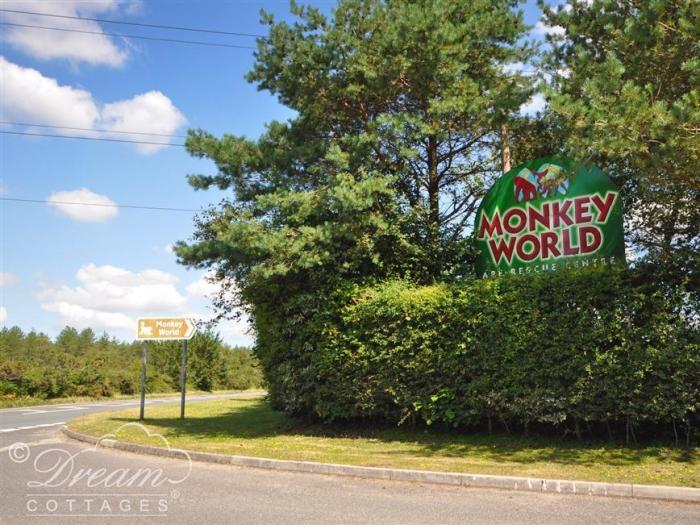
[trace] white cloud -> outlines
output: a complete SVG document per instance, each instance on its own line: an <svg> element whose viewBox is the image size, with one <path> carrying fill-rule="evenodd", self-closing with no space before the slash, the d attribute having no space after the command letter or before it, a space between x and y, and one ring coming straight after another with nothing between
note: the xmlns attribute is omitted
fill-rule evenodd
<svg viewBox="0 0 700 525"><path fill-rule="evenodd" d="M210 301L214 298L219 296L223 286L216 280L215 271L209 270L202 274L200 278L192 282L186 286L186 290L189 297L193 299L200 299ZM237 288L233 280L229 280L226 289L225 299L231 302L235 302L235 295Z"/></svg>
<svg viewBox="0 0 700 525"><path fill-rule="evenodd" d="M69 325L80 329L89 327L95 330L106 330L114 332L128 339L133 339L137 317L156 316L176 316L190 317L199 322L210 323L214 316L213 311L206 312L207 296L218 290L218 286L207 279L212 272L204 272L202 276L185 287L186 295L178 290L179 280L175 275L155 269L147 269L136 272L114 266L89 264L78 269L75 276L75 286L62 283L43 284L38 296L42 309L57 314L61 325ZM213 327L227 343L234 345L252 345L254 341L247 316L243 315L239 320L222 320Z"/></svg>
<svg viewBox="0 0 700 525"><path fill-rule="evenodd" d="M113 37L106 35L100 25L94 21L4 12L1 18L8 23L32 25L90 32L98 34L92 34L14 26L6 26L1 38L15 49L38 59L45 60L66 59L75 63L85 62L91 65L105 65L116 67L123 65L129 56L123 44L118 46ZM65 0L50 2L43 0L4 0L3 5L5 9L46 13L72 17L93 17L105 13L118 14L122 7L128 15L132 10L131 3L117 0Z"/></svg>
<svg viewBox="0 0 700 525"><path fill-rule="evenodd" d="M251 332L249 320L248 316L244 314L238 320L221 320L214 326L214 330L219 332L225 342L232 345L251 346L254 342L254 338ZM186 292L193 301L202 301L208 302L218 294L221 288L219 284L214 280L214 272L210 270L203 273L200 278L192 282L186 286ZM212 313L206 314L197 313L190 316L199 319L205 322L209 322L214 317Z"/></svg>
<svg viewBox="0 0 700 525"><path fill-rule="evenodd" d="M136 325L135 320L121 313L109 312L103 312L67 302L61 301L57 301L52 303L42 304L43 309L56 313L61 317L63 323L80 329L87 328L92 328L126 330L134 330Z"/></svg>
<svg viewBox="0 0 700 525"><path fill-rule="evenodd" d="M526 67L523 62L514 62L512 63L503 64L502 69L504 73L509 75L513 75L524 72Z"/></svg>
<svg viewBox="0 0 700 525"><path fill-rule="evenodd" d="M137 95L130 99L107 104L103 108L101 114L101 128L111 131L121 132L120 137L132 137L129 135L124 135L123 132L134 130L161 135L172 135L180 127L186 123L184 115L175 107L170 99L159 91L151 91L143 94ZM138 148L147 154L161 149L163 146L148 144L138 144ZM167 138L159 137L153 142L166 142ZM133 135L132 140L138 137Z"/></svg>
<svg viewBox="0 0 700 525"><path fill-rule="evenodd" d="M537 93L531 97L529 101L524 104L520 107L520 113L528 115L532 115L543 110L546 106L546 101L542 93Z"/></svg>
<svg viewBox="0 0 700 525"><path fill-rule="evenodd" d="M90 137L105 137L166 143L177 129L186 123L186 118L166 95L158 91L151 91L136 95L132 98L100 105L89 91L59 84L55 79L45 76L37 70L17 65L0 56L0 77L3 81L3 95L0 100L0 117L5 121L16 121L68 127L97 129L102 131L52 130L52 133ZM137 144L137 149L143 153L152 153L166 147L152 144ZM119 133L125 131L137 131L138 135ZM142 133L154 133L159 135L151 136Z"/></svg>
<svg viewBox="0 0 700 525"><path fill-rule="evenodd" d="M16 275L12 273L8 272L0 272L0 287L10 286L16 283L18 279Z"/></svg>
<svg viewBox="0 0 700 525"><path fill-rule="evenodd" d="M248 318L245 316L235 321L222 321L214 328L220 333L223 340L230 345L249 346L253 345L255 340L251 332Z"/></svg>
<svg viewBox="0 0 700 525"><path fill-rule="evenodd" d="M7 309L4 307L0 307L0 322L4 323L7 320L8 316Z"/></svg>
<svg viewBox="0 0 700 525"><path fill-rule="evenodd" d="M233 320L223 319L209 326L220 335L224 342L231 345L248 346L252 346L255 340L251 328L248 316L244 314L237 319ZM214 314L210 312L204 314L200 312L188 311L182 315L196 320L200 323L207 325L213 321Z"/></svg>
<svg viewBox="0 0 700 525"><path fill-rule="evenodd" d="M169 243L170 244L166 244L163 248L163 251L168 254L173 254L174 252L174 245Z"/></svg>
<svg viewBox="0 0 700 525"><path fill-rule="evenodd" d="M0 55L0 77L3 81L3 95L0 101L0 112L3 120L26 120L53 125L91 128L99 118L99 111L91 94L87 91L67 86L61 86L55 79L43 76L40 72L34 69L22 67L8 61Z"/></svg>
<svg viewBox="0 0 700 525"><path fill-rule="evenodd" d="M541 36L549 35L554 36L563 36L566 32L564 27L558 26L552 26L546 25L543 21L539 20L536 24L533 30L536 35Z"/></svg>
<svg viewBox="0 0 700 525"><path fill-rule="evenodd" d="M190 283L186 288L188 295L193 298L204 299L210 299L217 294L220 288L212 279L214 274L210 271L207 271L197 280Z"/></svg>
<svg viewBox="0 0 700 525"><path fill-rule="evenodd" d="M180 294L175 286L178 280L176 276L156 269L148 269L136 272L108 265L98 266L91 263L80 268L76 274L77 286L59 285L47 285L39 294L42 309L57 313L64 323L81 328L87 327L113 329L134 329L135 321L129 314L152 315L169 314L182 310L186 303L186 298Z"/></svg>
<svg viewBox="0 0 700 525"><path fill-rule="evenodd" d="M56 192L49 196L47 200L50 206L54 207L63 214L75 220L82 222L105 222L117 216L119 211L115 203L105 195L95 193L85 188L77 190Z"/></svg>

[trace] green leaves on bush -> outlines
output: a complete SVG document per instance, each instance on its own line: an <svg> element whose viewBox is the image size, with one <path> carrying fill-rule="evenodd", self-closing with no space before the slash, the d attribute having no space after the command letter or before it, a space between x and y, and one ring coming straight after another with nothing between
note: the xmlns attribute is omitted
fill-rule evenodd
<svg viewBox="0 0 700 525"><path fill-rule="evenodd" d="M443 423L452 426L466 426L495 421L509 429L515 426L526 429L531 422L578 427L585 422L626 423L685 421L700 408L700 337L689 314L688 297L679 291L653 291L634 271L600 268L468 282L419 287L395 280L375 287L357 288L346 295L345 302L328 303L295 339L268 336L259 342L274 402L288 410L313 413L325 420L378 417L401 423L418 419L428 424Z"/></svg>

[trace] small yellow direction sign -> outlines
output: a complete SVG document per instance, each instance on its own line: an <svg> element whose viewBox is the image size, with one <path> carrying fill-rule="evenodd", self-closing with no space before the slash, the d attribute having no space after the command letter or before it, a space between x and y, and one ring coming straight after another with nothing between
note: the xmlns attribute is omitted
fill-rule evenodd
<svg viewBox="0 0 700 525"><path fill-rule="evenodd" d="M137 340L187 340L192 338L196 331L196 327L193 321L188 318L139 318L137 328Z"/></svg>

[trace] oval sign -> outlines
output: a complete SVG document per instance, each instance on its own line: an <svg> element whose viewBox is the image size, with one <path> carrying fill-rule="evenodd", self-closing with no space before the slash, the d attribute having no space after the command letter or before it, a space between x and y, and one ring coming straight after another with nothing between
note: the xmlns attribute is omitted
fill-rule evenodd
<svg viewBox="0 0 700 525"><path fill-rule="evenodd" d="M594 165L561 158L542 157L517 166L498 179L485 196L476 214L475 231L477 247L476 272L481 277L495 277L505 273L518 274L555 270L565 267L584 267L593 265L623 263L625 255L622 206L619 191L610 178Z"/></svg>

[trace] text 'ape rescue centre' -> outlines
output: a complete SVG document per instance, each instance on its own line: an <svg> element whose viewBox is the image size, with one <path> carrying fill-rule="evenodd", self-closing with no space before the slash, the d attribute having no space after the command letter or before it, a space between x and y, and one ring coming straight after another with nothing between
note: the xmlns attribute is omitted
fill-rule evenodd
<svg viewBox="0 0 700 525"><path fill-rule="evenodd" d="M484 199L478 211L475 225L478 251L476 263L477 274L484 278L497 276L506 273L525 273L555 270L560 267L624 263L623 218L619 192L611 180L597 167L564 159L539 158L514 168L497 180Z"/></svg>

